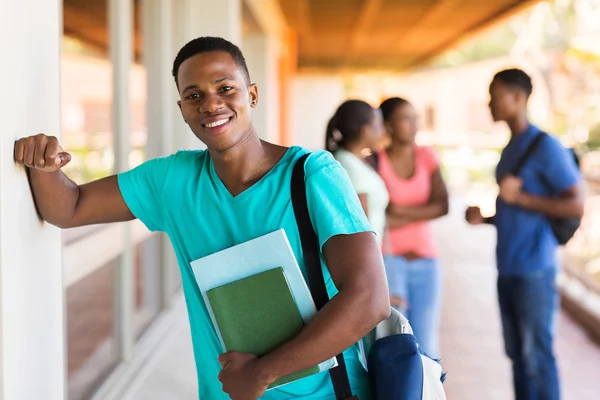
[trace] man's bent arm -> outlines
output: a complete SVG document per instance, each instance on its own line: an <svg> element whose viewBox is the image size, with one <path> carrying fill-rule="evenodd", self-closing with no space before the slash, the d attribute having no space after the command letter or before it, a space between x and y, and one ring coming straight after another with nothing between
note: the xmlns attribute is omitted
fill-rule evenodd
<svg viewBox="0 0 600 400"><path fill-rule="evenodd" d="M522 207L528 210L542 213L555 218L581 218L584 210L584 197L581 185L577 184L564 191L559 197L554 198L537 196L526 192L522 192L517 199L517 204Z"/></svg>
<svg viewBox="0 0 600 400"><path fill-rule="evenodd" d="M390 306L388 290L381 253L374 234L369 232L355 234L334 236L324 245L324 254L328 267L339 293L320 310L312 321L303 329L299 335L278 349L260 359L259 363L262 374L268 382L272 382L280 378L316 365L340 353L357 342L369 332L381 321L389 316Z"/></svg>
<svg viewBox="0 0 600 400"><path fill-rule="evenodd" d="M63 150L56 137L40 134L20 139L14 143L14 161L28 168L30 183L37 208L43 219L57 226L64 228L101 223L124 221L134 219L121 194L116 176L112 176L87 184L79 186L69 179L61 170L71 159L71 155Z"/></svg>
<svg viewBox="0 0 600 400"><path fill-rule="evenodd" d="M67 228L93 224L127 221L135 218L124 201L119 188L116 175L111 176L86 184L79 186L69 179L62 171L44 172L30 167L30 180L36 205L43 219L54 225L63 228Z"/></svg>

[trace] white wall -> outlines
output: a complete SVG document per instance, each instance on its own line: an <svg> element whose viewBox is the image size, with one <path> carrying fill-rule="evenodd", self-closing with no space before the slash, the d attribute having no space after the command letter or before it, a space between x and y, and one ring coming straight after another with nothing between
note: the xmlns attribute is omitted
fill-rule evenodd
<svg viewBox="0 0 600 400"><path fill-rule="evenodd" d="M252 112L254 126L261 138L271 142L277 143L279 140L279 118L280 114L279 99L278 56L278 44L276 39L267 34L249 34L242 39L242 48L250 74L252 82L257 84L258 88L259 98L257 106Z"/></svg>
<svg viewBox="0 0 600 400"><path fill-rule="evenodd" d="M60 231L38 220L24 168L13 165L13 142L20 137L42 132L58 135L60 127L59 86L60 41L62 34L60 1L22 0L17 1L2 1L0 8L0 46L5 57L0 64L0 305L1 331L0 363L2 370L0 386L0 398L8 400L64 399L65 383L63 296Z"/></svg>
<svg viewBox="0 0 600 400"><path fill-rule="evenodd" d="M484 121L481 128L492 133L489 137L495 145L503 146L508 139L508 131L505 124L494 124L487 108L489 100L489 85L495 73L502 69L514 67L521 68L531 75L534 85L534 91L529 103L529 108L533 121L542 125L548 120L548 93L542 78L533 67L524 61L507 57L502 57L450 68L426 71L385 78L380 83L380 97L398 96L407 98L422 112L427 105L435 107L437 135L433 141L459 143L463 144L472 139L469 132L474 130L471 124L475 112L477 119Z"/></svg>
<svg viewBox="0 0 600 400"><path fill-rule="evenodd" d="M344 78L335 76L326 76L298 75L291 80L289 97L290 101L289 124L290 142L294 145L298 145L312 149L322 149L324 146L326 126L338 106L345 100Z"/></svg>

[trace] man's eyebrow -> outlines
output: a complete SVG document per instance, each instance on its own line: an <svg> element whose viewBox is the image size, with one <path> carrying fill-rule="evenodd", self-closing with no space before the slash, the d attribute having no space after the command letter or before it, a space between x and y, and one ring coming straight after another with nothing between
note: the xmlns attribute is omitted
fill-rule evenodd
<svg viewBox="0 0 600 400"><path fill-rule="evenodd" d="M227 80L234 80L234 78L229 77L225 76L214 80L211 84L215 85ZM193 84L191 85L186 86L182 92L183 93L187 92L189 90L198 90L200 86Z"/></svg>
<svg viewBox="0 0 600 400"><path fill-rule="evenodd" d="M217 84L222 82L226 80L234 80L233 78L229 77L221 77L223 78L219 78L212 82L213 84Z"/></svg>
<svg viewBox="0 0 600 400"><path fill-rule="evenodd" d="M200 88L198 86L193 84L194 85L188 85L185 89L181 92L184 93L189 90L198 89Z"/></svg>

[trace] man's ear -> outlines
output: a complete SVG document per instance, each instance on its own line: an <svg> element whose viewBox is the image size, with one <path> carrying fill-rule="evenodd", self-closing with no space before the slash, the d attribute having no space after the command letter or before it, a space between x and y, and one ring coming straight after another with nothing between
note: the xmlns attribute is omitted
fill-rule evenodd
<svg viewBox="0 0 600 400"><path fill-rule="evenodd" d="M521 90L515 90L514 93L514 97L516 101L520 104L526 104L528 99L528 98L525 92Z"/></svg>
<svg viewBox="0 0 600 400"><path fill-rule="evenodd" d="M254 83L253 83L249 85L249 96L250 104L252 108L255 108L258 103L258 97L259 99L258 92L258 86Z"/></svg>

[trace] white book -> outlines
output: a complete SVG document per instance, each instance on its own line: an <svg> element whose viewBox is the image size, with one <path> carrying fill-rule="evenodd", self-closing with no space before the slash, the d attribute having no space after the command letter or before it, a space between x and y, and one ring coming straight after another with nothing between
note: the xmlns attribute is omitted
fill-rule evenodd
<svg viewBox="0 0 600 400"><path fill-rule="evenodd" d="M210 290L247 277L279 267L282 267L300 314L305 325L316 315L317 311L309 289L302 274L284 229L279 230L223 250L191 262L191 266L197 283L222 347L227 352L206 292ZM324 371L337 366L337 361L334 357L318 365L320 371Z"/></svg>

